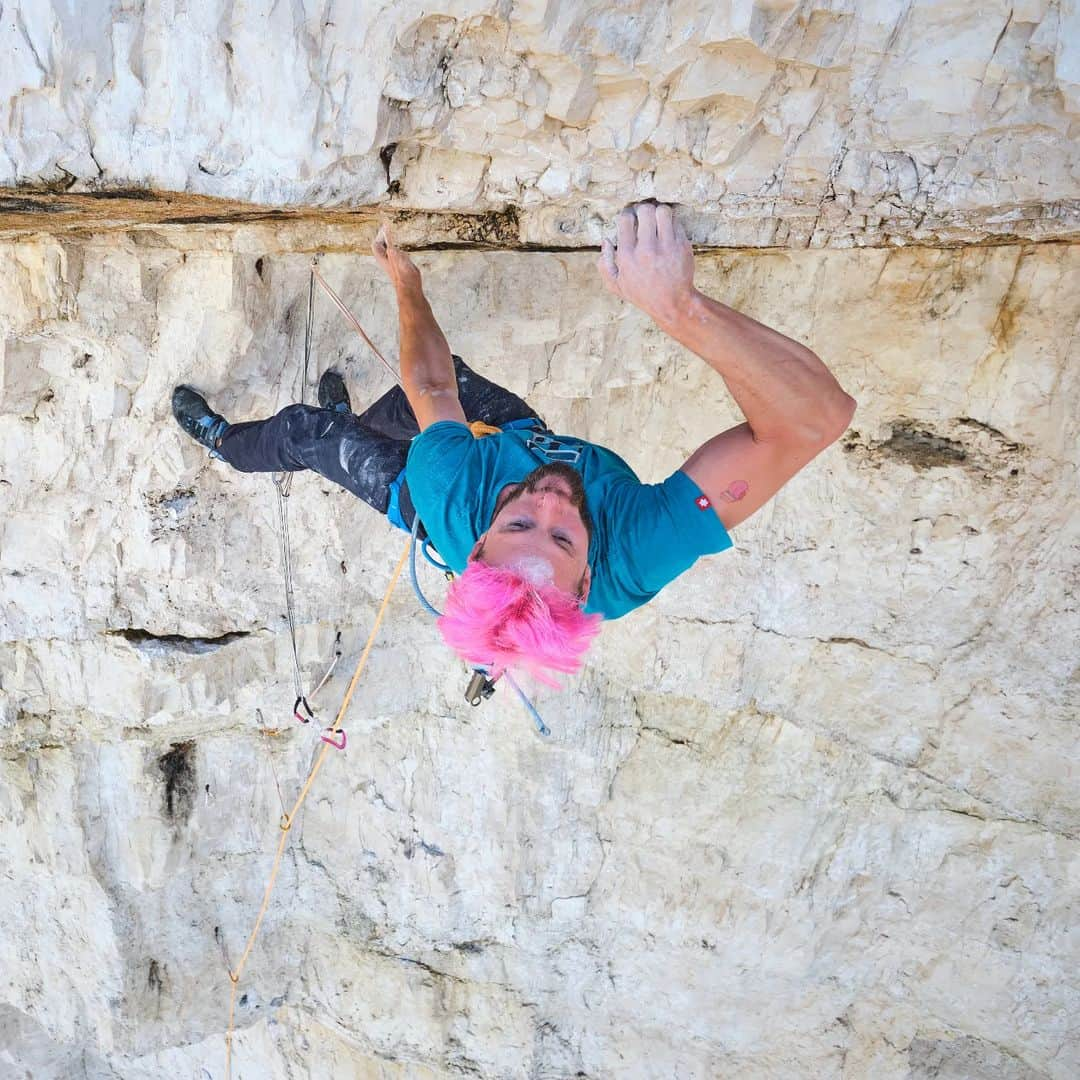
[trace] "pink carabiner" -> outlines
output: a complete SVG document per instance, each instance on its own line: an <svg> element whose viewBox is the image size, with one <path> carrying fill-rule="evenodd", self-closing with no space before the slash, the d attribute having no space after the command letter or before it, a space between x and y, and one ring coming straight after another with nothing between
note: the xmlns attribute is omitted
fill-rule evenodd
<svg viewBox="0 0 1080 1080"><path fill-rule="evenodd" d="M321 740L339 750L344 750L346 747L346 732L342 729L334 733L334 729L326 729L328 730L320 735ZM340 742L331 737L332 733L340 735Z"/></svg>

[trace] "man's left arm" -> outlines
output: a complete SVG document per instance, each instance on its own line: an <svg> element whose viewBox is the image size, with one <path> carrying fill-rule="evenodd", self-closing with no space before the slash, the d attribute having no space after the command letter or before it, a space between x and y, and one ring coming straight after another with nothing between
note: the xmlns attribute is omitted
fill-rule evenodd
<svg viewBox="0 0 1080 1080"><path fill-rule="evenodd" d="M784 335L704 295L693 287L693 256L690 244L668 205L641 204L618 215L618 248L605 241L599 264L607 288L647 312L662 329L711 365L720 375L746 417L746 422L716 435L695 451L681 468L704 492L726 529L738 525L766 503L815 456L838 439L849 424L856 404L812 351Z"/></svg>

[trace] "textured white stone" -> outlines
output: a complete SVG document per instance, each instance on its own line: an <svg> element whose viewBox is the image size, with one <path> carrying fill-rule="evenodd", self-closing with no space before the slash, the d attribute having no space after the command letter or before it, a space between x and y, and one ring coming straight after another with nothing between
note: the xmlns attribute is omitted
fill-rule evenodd
<svg viewBox="0 0 1080 1080"><path fill-rule="evenodd" d="M564 693L536 695L554 736L544 743L506 690L475 711L461 701L466 678L401 585L346 724L350 749L328 761L293 831L275 896L240 989L235 1078L609 1077L1068 1080L1080 1074L1080 785L1078 781L1080 514L1080 246L1014 242L1080 235L1080 7L1075 0L725 0L340 1L334 4L11 0L0 5L0 185L85 193L142 187L287 207L402 210L402 235L557 250L422 253L433 305L458 353L532 402L552 425L614 447L648 480L663 478L714 432L742 420L718 377L601 289L590 252L626 200L673 199L697 244L785 249L700 256L697 280L706 291L814 347L860 404L850 431L734 535L735 549L698 565L645 608L605 629L584 673ZM0 244L0 1077L102 1080L223 1076L229 979L262 898L283 812L321 744L291 719L292 686L271 482L210 462L169 419L170 388L188 379L233 419L263 415L297 397L310 253L323 250L323 271L392 356L397 315L367 251L371 223L344 218L213 228L142 227L58 194L46 208L79 230ZM340 629L346 655L316 703L325 718L340 699L404 540L372 512L318 477L299 476L291 496L301 664L309 686L323 674ZM313 337L316 366L339 365L358 405L386 389L388 379L320 294ZM4 236L34 232L25 219L25 191L0 196Z"/></svg>
<svg viewBox="0 0 1080 1080"><path fill-rule="evenodd" d="M442 207L477 210L562 204L604 218L636 196L684 200L701 213L693 239L722 247L878 244L902 237L927 241L1076 235L1080 227L1080 8L1075 0L969 3L964 0L860 1L729 0L723 3L584 0L506 4L493 1L343 0L332 8L271 2L160 4L137 0L92 0L75 8L49 0L8 0L0 24L0 99L8 104L0 137L0 184L61 182L76 191L145 186L274 205ZM521 238L532 242L566 242L536 223ZM574 163L587 165L568 186L562 172Z"/></svg>
<svg viewBox="0 0 1080 1080"><path fill-rule="evenodd" d="M513 1077L971 1077L1069 1080L1079 1071L1077 915L1080 843L1076 753L1080 430L1080 246L726 253L699 258L700 287L814 347L860 404L850 432L738 530L733 551L702 563L638 612L606 628L583 676L562 693L537 695L554 737L542 742L506 691L475 711L461 701L466 676L401 585L348 719L349 750L326 765L296 826L267 918L241 987L234 1077ZM38 1077L223 1076L228 979L260 903L283 809L308 771L316 736L295 724L271 483L210 461L169 419L171 386L190 379L233 420L262 415L297 397L310 251L326 250L321 269L392 357L396 320L390 292L349 227L292 224L190 229L164 227L0 246L0 821L0 1072ZM613 446L648 480L665 477L703 440L740 419L718 376L600 288L592 253L451 252L418 254L451 344L479 369L530 399L552 425ZM292 498L300 653L306 679L321 676L340 628L346 656L317 702L325 716L340 698L404 540L371 511L317 476L297 476ZM321 294L313 333L316 365L341 364L358 405L384 390L389 380Z"/></svg>

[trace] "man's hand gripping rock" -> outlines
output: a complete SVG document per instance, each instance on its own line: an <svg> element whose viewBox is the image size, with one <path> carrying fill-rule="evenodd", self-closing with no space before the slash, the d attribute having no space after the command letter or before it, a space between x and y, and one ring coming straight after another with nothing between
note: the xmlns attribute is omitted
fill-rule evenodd
<svg viewBox="0 0 1080 1080"><path fill-rule="evenodd" d="M641 309L661 325L669 324L686 311L696 291L693 285L694 262L691 245L671 206L644 201L627 207L616 216L617 244L604 238L597 266L605 285L610 291Z"/></svg>
<svg viewBox="0 0 1080 1080"><path fill-rule="evenodd" d="M395 245L389 224L383 224L377 232L372 245L372 251L378 264L388 276L397 291L418 289L422 287L421 272L409 256Z"/></svg>

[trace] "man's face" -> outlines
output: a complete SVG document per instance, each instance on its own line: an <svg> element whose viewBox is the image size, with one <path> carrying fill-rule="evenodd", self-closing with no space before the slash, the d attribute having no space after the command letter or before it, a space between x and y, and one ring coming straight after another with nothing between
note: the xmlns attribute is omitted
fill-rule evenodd
<svg viewBox="0 0 1080 1080"><path fill-rule="evenodd" d="M501 492L491 524L474 549L471 558L481 558L486 564L517 569L537 583L548 582L575 596L587 597L591 577L588 565L588 550L592 521L585 503L584 487L580 474L565 463L550 463L531 472L520 484L510 485Z"/></svg>

